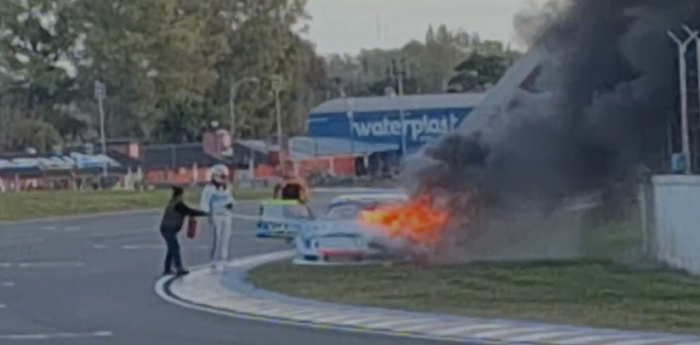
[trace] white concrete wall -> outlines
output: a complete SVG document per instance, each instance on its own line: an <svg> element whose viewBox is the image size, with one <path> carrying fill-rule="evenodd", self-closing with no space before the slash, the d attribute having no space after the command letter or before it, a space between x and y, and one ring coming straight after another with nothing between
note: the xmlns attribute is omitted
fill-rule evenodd
<svg viewBox="0 0 700 345"><path fill-rule="evenodd" d="M649 247L656 258L674 268L684 270L691 274L700 275L700 176L665 175L653 177L653 202L648 206L652 208L648 214L654 219L646 219L652 227L649 240L654 243Z"/></svg>

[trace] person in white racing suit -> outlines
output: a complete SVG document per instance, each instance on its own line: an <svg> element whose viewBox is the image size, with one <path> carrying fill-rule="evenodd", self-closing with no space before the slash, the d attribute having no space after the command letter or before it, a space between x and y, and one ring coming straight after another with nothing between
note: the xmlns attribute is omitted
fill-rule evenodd
<svg viewBox="0 0 700 345"><path fill-rule="evenodd" d="M210 227L212 231L213 241L211 251L211 260L212 268L216 270L223 270L223 263L228 259L228 251L231 234L232 220L232 212L235 201L228 185L229 175L229 170L225 165L219 164L212 167L209 172L211 176L210 182L206 185L202 193L200 204L200 208L209 214L208 221Z"/></svg>

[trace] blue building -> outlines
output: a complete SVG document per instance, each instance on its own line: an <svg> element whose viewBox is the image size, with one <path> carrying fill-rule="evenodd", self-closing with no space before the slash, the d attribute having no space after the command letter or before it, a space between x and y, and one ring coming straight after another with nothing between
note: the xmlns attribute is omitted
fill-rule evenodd
<svg viewBox="0 0 700 345"><path fill-rule="evenodd" d="M336 99L325 102L311 111L308 121L308 136L312 138L333 138L365 143L388 144L402 146L402 132L405 133L406 149L410 152L443 135L455 131L472 110L482 102L484 94L437 94L435 95L415 95L399 97L375 97ZM401 109L404 112L403 121L405 132L402 129Z"/></svg>

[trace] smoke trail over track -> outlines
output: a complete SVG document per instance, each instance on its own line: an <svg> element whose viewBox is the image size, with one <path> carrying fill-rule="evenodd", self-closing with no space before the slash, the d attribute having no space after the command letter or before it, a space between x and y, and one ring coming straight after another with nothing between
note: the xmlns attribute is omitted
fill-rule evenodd
<svg viewBox="0 0 700 345"><path fill-rule="evenodd" d="M663 156L669 118L677 117L678 87L676 46L667 36L667 29L677 29L681 35L681 24L700 29L700 0L575 0L554 2L537 14L524 14L516 17L516 26L525 40L546 52L540 79L546 81L547 96L536 95L500 113L493 113L494 121L481 121L481 128L468 128L462 133L450 135L408 162L405 177L413 190L438 187L458 193L464 188L479 188L488 199L499 203L512 199L551 204L572 193L596 190L611 182L632 176L641 165L654 169L665 163Z"/></svg>

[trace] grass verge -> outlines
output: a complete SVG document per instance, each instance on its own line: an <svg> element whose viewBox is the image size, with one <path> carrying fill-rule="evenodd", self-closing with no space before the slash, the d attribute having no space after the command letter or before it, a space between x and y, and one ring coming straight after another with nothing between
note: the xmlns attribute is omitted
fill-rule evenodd
<svg viewBox="0 0 700 345"><path fill-rule="evenodd" d="M135 209L160 208L164 206L170 195L170 189L163 190L135 191L45 191L14 193L0 193L0 221L7 221L57 216L116 211ZM270 190L234 190L234 196L239 200L265 198L270 196ZM186 200L195 207L201 192L196 189L186 190Z"/></svg>
<svg viewBox="0 0 700 345"><path fill-rule="evenodd" d="M614 328L693 332L700 330L700 285L698 281L680 274L662 271L636 271L625 266L596 261L578 262L499 264L479 264L436 267L295 267L287 262L272 263L250 271L249 281L262 288L292 295L355 305L376 306L418 311L427 311L485 317L498 317Z"/></svg>
<svg viewBox="0 0 700 345"><path fill-rule="evenodd" d="M639 221L616 221L584 231L582 238L582 253L588 258L603 260L616 260L623 259L632 252L637 251L641 251L642 245L642 226Z"/></svg>

